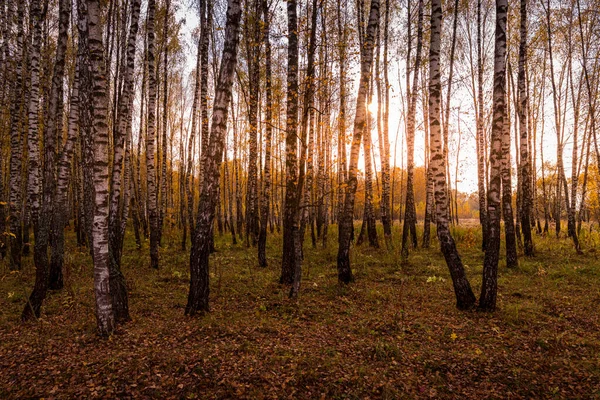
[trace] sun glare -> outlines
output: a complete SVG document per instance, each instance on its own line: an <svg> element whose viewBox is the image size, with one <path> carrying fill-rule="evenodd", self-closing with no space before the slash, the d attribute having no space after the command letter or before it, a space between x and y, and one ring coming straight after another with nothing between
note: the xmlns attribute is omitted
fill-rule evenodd
<svg viewBox="0 0 600 400"><path fill-rule="evenodd" d="M370 102L367 107L369 112L372 113L376 113L377 111L377 102Z"/></svg>

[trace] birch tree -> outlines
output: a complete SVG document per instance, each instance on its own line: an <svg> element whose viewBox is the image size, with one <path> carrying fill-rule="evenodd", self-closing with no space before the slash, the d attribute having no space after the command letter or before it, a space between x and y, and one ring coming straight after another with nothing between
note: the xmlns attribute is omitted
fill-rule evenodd
<svg viewBox="0 0 600 400"><path fill-rule="evenodd" d="M10 78L12 83L11 88L10 133L10 194L9 201L10 223L10 250L11 258L10 266L11 270L21 270L22 236L22 195L22 171L23 141L22 136L24 99L23 60L23 45L24 29L23 25L24 13L24 5L22 1L11 0L8 7L13 8L15 2L17 6L16 21L16 32L15 42L10 56L13 60L7 60L7 64L13 64L13 73ZM11 26L12 21L8 21Z"/></svg>
<svg viewBox="0 0 600 400"><path fill-rule="evenodd" d="M340 217L338 231L338 252L337 259L338 279L340 283L350 283L353 279L350 261L350 250L352 235L355 197L358 181L358 160L362 137L367 119L366 103L371 69L373 62L373 53L376 35L379 23L380 11L379 0L371 0L371 4L365 38L362 43L361 54L361 60L360 79L357 98L352 142L343 208Z"/></svg>
<svg viewBox="0 0 600 400"><path fill-rule="evenodd" d="M225 39L213 105L212 127L206 155L203 179L197 221L194 233L190 259L190 288L185 313L191 316L209 311L209 258L212 241L212 228L214 221L219 181L219 174L224 148L225 137L227 130L228 107L231 102L233 78L237 62L241 9L239 0L228 0L225 31Z"/></svg>
<svg viewBox="0 0 600 400"><path fill-rule="evenodd" d="M156 142L156 107L157 97L155 64L155 24L156 0L149 0L147 11L147 58L148 80L148 104L146 150L147 204L150 226L150 264L153 269L158 269L159 265L159 217L157 197L157 185L155 156Z"/></svg>
<svg viewBox="0 0 600 400"><path fill-rule="evenodd" d="M270 22L269 9L267 0L262 0L262 9L264 21L263 30L263 39L265 46L265 150L263 180L263 188L261 201L260 220L260 230L258 240L258 256L259 264L262 268L267 266L266 251L267 227L269 216L269 205L271 194L271 155L273 124L272 78L271 54L270 31Z"/></svg>
<svg viewBox="0 0 600 400"><path fill-rule="evenodd" d="M519 103L518 113L519 117L520 147L520 166L521 170L519 175L522 192L521 228L523 233L524 241L524 251L526 256L533 256L534 250L531 229L531 219L533 205L532 194L531 158L529 147L530 142L528 121L529 109L529 102L526 70L527 72L527 0L521 0L520 5L520 35L518 77Z"/></svg>
<svg viewBox="0 0 600 400"><path fill-rule="evenodd" d="M500 244L500 227L501 207L500 202L502 179L502 160L504 156L502 145L503 136L507 133L505 128L506 112L506 27L508 4L507 0L496 0L496 15L494 63L493 114L490 156L490 170L489 185L487 193L488 230L487 243L484 261L483 279L479 304L479 309L483 311L492 311L496 309L498 267Z"/></svg>
<svg viewBox="0 0 600 400"><path fill-rule="evenodd" d="M463 310L473 308L476 300L464 270L463 264L449 229L449 225L447 207L448 207L445 158L443 152L440 117L441 113L441 85L440 62L441 32L443 14L441 0L431 0L431 17L430 22L431 28L429 58L429 107L430 159L429 164L434 181L434 197L436 214L437 234L443 254L453 282L457 308Z"/></svg>

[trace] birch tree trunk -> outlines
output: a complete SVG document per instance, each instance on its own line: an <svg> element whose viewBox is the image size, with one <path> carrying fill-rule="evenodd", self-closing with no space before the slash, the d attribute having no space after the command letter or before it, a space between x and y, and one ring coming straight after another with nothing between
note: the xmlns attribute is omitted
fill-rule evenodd
<svg viewBox="0 0 600 400"><path fill-rule="evenodd" d="M150 223L150 255L151 267L158 270L159 264L159 213L157 207L157 185L155 155L156 147L156 111L157 95L155 65L155 22L156 0L148 0L147 23L147 58L148 80L148 104L146 150L147 199L147 206Z"/></svg>
<svg viewBox="0 0 600 400"><path fill-rule="evenodd" d="M60 0L59 5L59 32L48 107L44 128L44 158L43 187L41 211L37 216L37 232L35 232L34 261L36 268L36 281L34 285L34 289L22 314L22 319L26 320L39 317L43 300L45 299L49 283L50 269L48 252L55 208L56 178L56 151L62 118L62 92L64 72L71 4L69 0Z"/></svg>
<svg viewBox="0 0 600 400"><path fill-rule="evenodd" d="M42 31L42 18L40 4L40 0L32 0L30 6L30 15L32 34L32 43L30 49L29 69L30 73L30 94L28 106L28 136L27 140L28 152L28 177L27 188L29 208L29 218L34 231L34 235L37 234L40 203L40 151L38 134L39 118L39 68L40 50Z"/></svg>
<svg viewBox="0 0 600 400"><path fill-rule="evenodd" d="M482 0L478 0L477 7L477 52L478 56L477 63L477 119L476 123L477 149L478 192L479 206L479 216L482 233L482 250L486 252L487 246L487 236L488 232L487 221L486 194L485 185L486 180L485 159L485 153L486 151L484 142L485 136L484 131L483 76L484 65L483 56L483 42L482 33L483 29L482 22Z"/></svg>
<svg viewBox="0 0 600 400"><path fill-rule="evenodd" d="M201 67L200 102L201 134L200 147L201 151L199 167L200 172L199 176L200 182L204 178L205 156L206 156L209 139L208 101L208 77L209 69L208 56L212 17L212 0L200 0L200 5L201 13L200 17L201 29Z"/></svg>
<svg viewBox="0 0 600 400"><path fill-rule="evenodd" d="M121 260L123 244L122 226L127 220L125 208L128 203L121 192L122 178L127 178L129 171L123 171L123 166L125 162L129 132L131 127L134 80L136 42L141 4L141 0L133 0L131 4L131 19L127 41L126 58L126 64L123 72L122 83L123 89L117 105L117 124L114 134L114 155L113 159L111 197L109 217L110 271L110 282L114 316L117 323L125 322L130 320L128 305L127 289L124 276L121 271ZM129 190L125 182L125 191Z"/></svg>
<svg viewBox="0 0 600 400"><path fill-rule="evenodd" d="M458 0L455 0L454 5L454 13L451 44L449 63L448 88L446 94L446 100L444 114L442 119L443 123L443 127L442 131L444 140L443 147L444 157L446 165L448 190L448 199L449 205L448 210L450 217L451 223L453 223L453 217L452 190L449 160L449 129L450 107L454 69L455 53L456 45L458 14ZM457 223L458 225L458 217L456 217Z"/></svg>
<svg viewBox="0 0 600 400"><path fill-rule="evenodd" d="M589 148L592 137L594 138L597 161L598 163L598 146L596 128L596 109L597 99L596 95L597 91L597 86L594 88L587 65L588 53L589 48L585 47L583 25L581 13L581 8L580 1L577 0L578 19L579 31L582 47L582 67L585 80L587 95L588 93L588 99L594 99L591 101L588 100L588 112L590 116L590 132L588 140L588 147L586 159L586 166L583 187L583 191L580 210L583 209L585 198L585 194L588 168L587 159L589 156ZM592 79L595 74L592 73Z"/></svg>
<svg viewBox="0 0 600 400"><path fill-rule="evenodd" d="M201 66L202 41L200 39L197 48L197 56L195 78L195 83L191 115L191 129L188 141L188 147L187 151L188 155L188 160L186 172L187 212L189 228L190 228L190 237L193 238L193 231L195 227L194 220L194 152L194 147L197 127L198 115L198 105L199 101L201 80L200 76ZM182 248L186 245L182 244Z"/></svg>
<svg viewBox="0 0 600 400"><path fill-rule="evenodd" d="M71 163L73 151L77 139L79 119L79 60L76 61L75 73L71 95L67 135L67 140L61 151L58 163L58 174L56 198L56 202L57 206L53 223L54 235L52 242L52 254L50 268L50 276L49 289L56 290L62 289L64 285L63 278L64 250L65 235L64 229L68 221L68 187L71 174Z"/></svg>
<svg viewBox="0 0 600 400"><path fill-rule="evenodd" d="M372 142L372 134L371 125L372 117L370 112L368 112L367 123L365 127L363 148L364 152L365 168L365 197L364 218L363 220L366 224L366 228L369 245L375 248L379 248L379 243L376 230L376 222L374 213L373 198L373 165ZM370 92L373 91L371 86Z"/></svg>
<svg viewBox="0 0 600 400"><path fill-rule="evenodd" d="M95 205L94 195L95 191L93 179L94 155L94 141L92 129L92 108L88 106L79 108L79 133L82 159L83 197L83 210L82 215L86 241L89 247L90 254L93 258L92 236L93 220ZM92 91L93 79L89 51L88 38L89 34L87 4L87 0L77 0L78 16L78 40L79 76L80 85L79 90L79 98L80 104L89 105L92 101Z"/></svg>
<svg viewBox="0 0 600 400"><path fill-rule="evenodd" d="M337 192L337 212L338 226L341 221L342 207L345 190L345 184L347 176L346 137L346 57L347 35L345 22L342 18L341 5L341 0L337 4L338 45L339 61L339 99L338 131L337 142L337 151L338 155L337 172L338 187Z"/></svg>
<svg viewBox="0 0 600 400"><path fill-rule="evenodd" d="M507 94L505 102L507 108L505 115L502 139L502 153L501 170L502 182L501 186L502 194L502 213L504 221L505 240L506 250L506 264L508 268L516 268L518 265L516 243L516 237L514 217L512 206L512 186L511 171L512 169L511 154L510 118L509 101L510 95Z"/></svg>
<svg viewBox="0 0 600 400"><path fill-rule="evenodd" d="M310 201L310 193L312 182L312 157L314 138L314 109L313 111L315 84L315 62L317 18L317 0L312 1L311 25L309 37L306 72L306 81L303 102L300 131L300 157L298 165L298 179L296 183L296 189L292 230L293 232L294 275L289 297L294 298L298 295L301 279L303 255L303 246L306 223L308 219L308 209Z"/></svg>
<svg viewBox="0 0 600 400"><path fill-rule="evenodd" d="M94 170L95 208L93 230L94 273L94 289L96 301L96 312L98 333L102 336L111 335L115 325L110 288L109 259L109 193L108 156L109 144L107 119L108 113L107 82L105 72L104 46L102 40L101 7L98 0L87 0L89 32L89 52L92 69L93 83L92 102L93 112L92 129L94 137Z"/></svg>
<svg viewBox="0 0 600 400"><path fill-rule="evenodd" d="M501 207L500 202L502 178L502 164L503 154L502 141L505 134L506 106L506 25L508 6L507 0L496 0L496 16L494 64L493 114L490 156L490 175L487 195L488 225L488 233L486 250L484 261L483 277L479 307L483 311L494 311L496 307L498 266L500 245L500 227Z"/></svg>
<svg viewBox="0 0 600 400"><path fill-rule="evenodd" d="M267 226L269 215L269 205L271 193L271 157L272 135L273 106L272 101L272 78L271 55L270 30L270 24L269 9L267 0L262 0L262 7L264 21L263 30L265 48L265 104L265 152L263 178L263 189L261 202L260 229L258 240L258 260L261 267L267 267L266 250Z"/></svg>
<svg viewBox="0 0 600 400"><path fill-rule="evenodd" d="M296 0L288 0L287 5L288 31L288 40L287 91L286 126L285 151L285 179L286 183L283 224L284 229L283 236L283 251L280 284L293 284L295 266L295 239L298 235L294 231L301 229L297 224L296 215L299 203L298 184L298 162L297 158L298 146L298 43L297 4Z"/></svg>
<svg viewBox="0 0 600 400"><path fill-rule="evenodd" d="M409 233L410 234L413 246L417 248L416 229L416 216L414 196L414 149L416 114L417 95L418 85L419 69L421 57L423 30L423 0L419 0L418 13L417 44L414 66L412 90L408 102L407 129L406 135L407 147L407 182L405 212L402 237L402 247L401 254L403 259L407 260L409 251L408 246Z"/></svg>
<svg viewBox="0 0 600 400"><path fill-rule="evenodd" d="M248 94L249 98L248 105L248 132L249 138L248 161L248 176L246 192L246 229L247 245L256 246L259 233L258 196L258 123L260 80L260 58L261 54L260 37L261 29L260 8L257 0L253 0L247 4L246 18L245 23L245 41L247 54L248 72Z"/></svg>
<svg viewBox="0 0 600 400"><path fill-rule="evenodd" d="M378 28L380 12L379 7L379 0L371 0L371 4L367 29L361 50L361 65L360 80L357 98L352 144L345 193L344 206L340 216L339 227L337 266L338 270L338 282L343 283L350 283L353 279L350 261L350 249L352 236L355 198L358 180L358 161L361 142L367 119L366 102L370 76L373 60L373 52L376 34Z"/></svg>
<svg viewBox="0 0 600 400"><path fill-rule="evenodd" d="M529 101L526 78L527 64L527 0L521 0L520 5L520 37L519 54L518 77L519 105L518 111L519 115L520 147L520 164L521 172L520 177L521 181L520 183L522 194L521 227L524 239L524 252L526 256L534 256L534 250L531 229L531 219L533 205L532 194L531 159L529 147L530 142L528 121L529 111Z"/></svg>
<svg viewBox="0 0 600 400"><path fill-rule="evenodd" d="M384 87L383 94L384 102L382 140L380 143L381 165L381 197L380 201L381 217L386 245L388 249L392 249L392 230L391 232L392 224L390 201L390 154L389 131L389 89L388 64L388 54L390 7L389 0L385 0L385 5L383 39L383 65Z"/></svg>
<svg viewBox="0 0 600 400"><path fill-rule="evenodd" d="M437 234L444 257L450 271L453 283L457 308L463 310L473 308L476 300L464 270L463 264L449 229L445 158L443 152L440 118L441 114L441 89L440 66L441 29L443 14L441 0L432 0L431 7L431 31L429 61L429 102L430 160L429 164L434 181L434 194L436 214Z"/></svg>
<svg viewBox="0 0 600 400"><path fill-rule="evenodd" d="M169 111L168 108L168 87L169 89L168 75L169 28L168 30L169 18L170 0L166 0L165 5L165 13L163 25L164 32L163 64L163 101L162 124L162 138L161 143L162 147L161 156L161 172L160 179L161 179L159 215L159 245L162 241L162 234L164 227L164 221L167 211L168 203L167 180L167 168L168 146L167 136Z"/></svg>
<svg viewBox="0 0 600 400"><path fill-rule="evenodd" d="M23 44L24 30L23 26L24 12L24 3L17 0L16 34L14 46L10 46L13 50L10 56L13 60L7 60L7 64L13 64L11 82L10 137L10 185L9 205L10 219L10 270L21 270L22 236L22 173L23 141L22 134L24 110L24 87L23 73L24 59ZM12 27L12 20L8 24Z"/></svg>
<svg viewBox="0 0 600 400"><path fill-rule="evenodd" d="M212 228L214 220L219 184L219 174L227 128L228 107L231 101L233 78L237 62L237 54L239 37L239 25L241 14L240 0L228 0L227 15L225 30L225 39L215 94L212 121L212 131L207 150L198 216L194 233L190 261L190 289L185 314L191 316L209 311L209 258L212 241Z"/></svg>

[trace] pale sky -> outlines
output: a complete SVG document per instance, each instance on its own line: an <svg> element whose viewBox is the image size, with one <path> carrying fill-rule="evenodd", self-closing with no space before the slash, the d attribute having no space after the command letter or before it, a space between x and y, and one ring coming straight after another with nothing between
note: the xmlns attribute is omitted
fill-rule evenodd
<svg viewBox="0 0 600 400"><path fill-rule="evenodd" d="M477 191L477 166L473 101L469 92L458 82L455 74L455 81L453 85L452 106L449 126L451 135L450 144L450 170L452 183L454 187L456 161L456 150L458 142L458 131L460 126L460 141L458 190L469 193ZM398 91L405 91L404 60L390 56L389 76L392 87L390 93L389 133L391 158L390 164L394 165L393 153L396 153L395 164L400 167L402 160L406 165L406 147L404 138L405 124L401 114L402 104ZM182 38L188 45L186 70L189 74L195 67L196 50L191 38L191 32L200 24L195 8L180 7L178 11L178 19L185 19L186 23L182 30ZM551 89L547 86L544 125L544 161L556 162L556 136L553 118L548 118L552 110ZM419 99L417 109L417 126L415 142L415 166L424 166L424 137L422 109L422 100ZM348 111L353 114L355 106L355 91L358 80L358 66L355 62L348 76L354 78L353 83L348 85ZM565 173L570 177L571 169L572 139L571 135L572 127L565 129L565 142L564 151ZM372 135L376 158L376 169L380 169L377 133L375 129ZM511 148L513 167L515 169L514 124L511 128ZM542 126L538 126L538 170L541 165L539 149ZM516 174L513 174L513 185L516 185ZM352 135L350 123L347 135ZM284 3L278 5L281 9ZM364 164L361 159L360 167ZM284 32L272 34L286 34ZM395 142L398 135L398 143Z"/></svg>

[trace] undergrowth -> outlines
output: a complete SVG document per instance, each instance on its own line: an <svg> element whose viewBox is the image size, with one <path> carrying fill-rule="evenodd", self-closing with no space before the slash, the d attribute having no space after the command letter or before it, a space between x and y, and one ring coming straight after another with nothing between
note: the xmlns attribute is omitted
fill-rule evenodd
<svg viewBox="0 0 600 400"><path fill-rule="evenodd" d="M180 237L174 232L164 234L159 271L149 269L148 243L139 251L128 234L122 262L129 290L132 321L121 328L108 341L96 337L91 262L87 249L77 249L69 233L65 261L65 289L48 294L41 320L22 325L18 318L33 284L34 270L29 256L22 272L10 273L5 263L0 266L0 398L115 398L386 398L423 397L468 398L600 397L600 348L598 312L600 301L600 268L597 251L600 247L599 234L583 229L580 240L585 253L578 256L567 238L535 236L536 257L520 257L518 268L510 270L500 261L498 307L495 313L460 312L455 309L451 280L435 239L430 249L413 249L406 264L399 261L399 230L394 231L394 249L373 249L365 245L353 248L352 263L356 281L348 286L338 286L336 267L337 236L335 226L330 226L327 247L314 248L307 238L301 291L298 301L288 300L288 289L279 285L281 236L270 234L267 247L268 268L257 267L256 249L241 243L233 246L228 235L216 236L216 251L211 257L211 313L192 319L183 316L189 282L189 252L180 251ZM454 227L453 232L475 294L479 294L483 259L478 228Z"/></svg>

